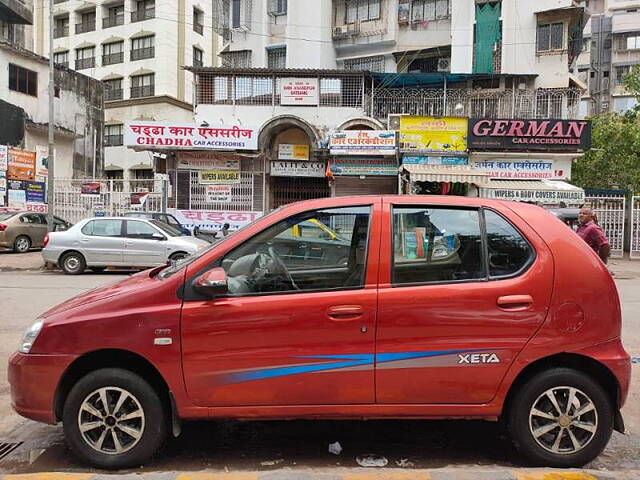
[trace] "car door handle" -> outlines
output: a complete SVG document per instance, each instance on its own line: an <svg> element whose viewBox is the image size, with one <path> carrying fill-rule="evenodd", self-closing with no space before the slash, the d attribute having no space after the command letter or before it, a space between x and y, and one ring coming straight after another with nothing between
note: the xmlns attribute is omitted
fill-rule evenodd
<svg viewBox="0 0 640 480"><path fill-rule="evenodd" d="M508 296L502 296L497 299L497 303L498 307L504 310L511 311L520 311L527 310L533 303L533 298L529 295L512 295Z"/></svg>
<svg viewBox="0 0 640 480"><path fill-rule="evenodd" d="M327 313L328 317L332 320L337 321L346 321L355 320L361 318L364 311L363 307L358 305L343 305L341 306L333 306L328 308Z"/></svg>

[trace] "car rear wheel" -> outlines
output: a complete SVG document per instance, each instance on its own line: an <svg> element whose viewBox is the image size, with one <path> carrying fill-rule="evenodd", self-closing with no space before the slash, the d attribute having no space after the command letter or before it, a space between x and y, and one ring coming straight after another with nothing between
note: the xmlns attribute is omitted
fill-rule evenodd
<svg viewBox="0 0 640 480"><path fill-rule="evenodd" d="M595 458L604 450L612 434L614 412L610 401L601 385L583 373L569 368L556 368L538 374L529 380L516 394L509 411L508 424L510 434L518 450L534 465L561 468L581 467Z"/></svg>
<svg viewBox="0 0 640 480"><path fill-rule="evenodd" d="M84 272L86 267L86 263L85 259L83 255L77 252L70 252L63 256L60 265L65 274L72 275L78 275Z"/></svg>
<svg viewBox="0 0 640 480"><path fill-rule="evenodd" d="M65 437L74 453L84 461L95 467L109 469L121 469L140 465L149 460L162 444L166 435L166 415L157 393L145 379L127 370L114 368L108 368L95 371L82 378L71 390L64 405L63 420Z"/></svg>
<svg viewBox="0 0 640 480"><path fill-rule="evenodd" d="M22 235L17 237L14 241L14 251L17 253L25 253L29 251L31 247L32 243L29 237L24 235Z"/></svg>
<svg viewBox="0 0 640 480"><path fill-rule="evenodd" d="M181 260L189 256L186 252L176 252L169 257L169 260L176 262Z"/></svg>

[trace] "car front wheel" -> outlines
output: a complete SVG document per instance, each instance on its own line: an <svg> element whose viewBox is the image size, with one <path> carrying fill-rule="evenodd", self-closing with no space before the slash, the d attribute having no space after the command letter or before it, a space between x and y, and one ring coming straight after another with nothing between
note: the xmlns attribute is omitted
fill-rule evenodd
<svg viewBox="0 0 640 480"><path fill-rule="evenodd" d="M561 468L574 468L581 467L596 458L605 448L612 434L614 412L610 401L601 385L583 373L569 368L556 368L536 374L516 393L509 412L508 425L511 437L519 451L534 465Z"/></svg>
<svg viewBox="0 0 640 480"><path fill-rule="evenodd" d="M162 403L157 393L145 379L125 369L109 368L95 371L82 378L71 390L64 406L63 419L65 436L73 452L85 462L98 468L113 469L121 469L140 465L149 460L161 445L166 435L166 418Z"/></svg>

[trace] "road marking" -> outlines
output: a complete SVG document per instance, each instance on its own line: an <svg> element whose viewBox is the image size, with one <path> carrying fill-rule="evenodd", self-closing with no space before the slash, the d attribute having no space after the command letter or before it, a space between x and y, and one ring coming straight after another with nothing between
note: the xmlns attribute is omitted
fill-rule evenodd
<svg viewBox="0 0 640 480"><path fill-rule="evenodd" d="M2 480L88 480L92 479L95 475L94 474L70 473L34 473L32 474L13 474L4 476Z"/></svg>
<svg viewBox="0 0 640 480"><path fill-rule="evenodd" d="M258 480L258 473L254 472L238 472L236 473L183 473L178 475L175 480Z"/></svg>
<svg viewBox="0 0 640 480"><path fill-rule="evenodd" d="M577 472L527 472L521 473L517 472L513 472L515 476L516 480L597 480L597 478L589 474Z"/></svg>
<svg viewBox="0 0 640 480"><path fill-rule="evenodd" d="M342 475L344 480L430 480L431 476L428 472L420 471L408 471L406 472L393 472L387 473L379 472L346 474Z"/></svg>

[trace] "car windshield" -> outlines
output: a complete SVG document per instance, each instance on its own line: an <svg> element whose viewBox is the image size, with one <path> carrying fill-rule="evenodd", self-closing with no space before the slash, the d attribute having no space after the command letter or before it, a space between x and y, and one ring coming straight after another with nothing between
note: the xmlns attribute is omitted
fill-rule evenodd
<svg viewBox="0 0 640 480"><path fill-rule="evenodd" d="M177 237L181 236L181 232L175 228L169 225L159 221L155 220L150 220L150 224L151 223L155 226L160 229L164 232L173 237Z"/></svg>
<svg viewBox="0 0 640 480"><path fill-rule="evenodd" d="M13 213L0 213L0 221L4 221L8 220L17 214Z"/></svg>

